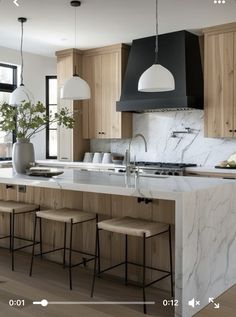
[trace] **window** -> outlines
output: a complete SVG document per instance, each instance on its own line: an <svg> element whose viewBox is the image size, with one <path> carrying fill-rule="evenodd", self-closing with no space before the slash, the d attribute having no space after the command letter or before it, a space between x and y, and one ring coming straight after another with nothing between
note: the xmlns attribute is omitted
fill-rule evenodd
<svg viewBox="0 0 236 317"><path fill-rule="evenodd" d="M57 112L57 77L55 76L46 76L46 107L47 115L52 114L52 115ZM55 123L51 125L47 125L46 130L46 157L47 159L51 158L57 158L57 123Z"/></svg>
<svg viewBox="0 0 236 317"><path fill-rule="evenodd" d="M17 66L0 63L0 103L7 102L9 102L10 96L11 93L16 89L17 85ZM12 133L1 131L0 132L0 160L4 160L11 159L12 153L12 144L14 141L13 131Z"/></svg>

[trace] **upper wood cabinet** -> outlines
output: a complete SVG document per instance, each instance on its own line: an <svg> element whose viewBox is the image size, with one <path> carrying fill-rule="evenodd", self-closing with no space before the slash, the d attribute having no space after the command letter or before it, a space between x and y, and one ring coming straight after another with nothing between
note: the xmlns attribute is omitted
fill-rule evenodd
<svg viewBox="0 0 236 317"><path fill-rule="evenodd" d="M91 89L91 99L83 101L83 137L91 139L94 138L127 138L132 136L132 113L116 112L116 101L119 100L121 91L122 81L129 53L129 46L123 44L119 44L96 49L87 50L83 52L83 77L88 83Z"/></svg>
<svg viewBox="0 0 236 317"><path fill-rule="evenodd" d="M232 23L224 25L208 28L203 30L204 34L204 85L205 133L205 137L236 137L236 23Z"/></svg>
<svg viewBox="0 0 236 317"><path fill-rule="evenodd" d="M74 67L76 66L78 72L81 76L82 62L82 52L78 50L74 49L69 49L56 52L57 60L57 68L58 90L58 108L65 107L69 108L72 113L74 113L75 123L73 129L67 129L62 127L58 127L58 159L64 161L73 161L82 160L85 151L89 151L90 146L88 140L84 140L82 134L83 127L82 114L82 106L81 102L75 101L64 100L60 99L60 91L65 81L73 75L74 71Z"/></svg>

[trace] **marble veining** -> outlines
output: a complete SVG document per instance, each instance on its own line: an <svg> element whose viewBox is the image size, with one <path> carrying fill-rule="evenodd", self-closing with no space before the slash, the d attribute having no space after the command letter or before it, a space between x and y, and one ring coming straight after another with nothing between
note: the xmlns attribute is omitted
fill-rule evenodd
<svg viewBox="0 0 236 317"><path fill-rule="evenodd" d="M133 114L133 134L142 133L147 140L148 146L148 153L144 152L143 144L138 140L134 141L132 147L132 153L136 153L136 160L155 161L174 162L195 163L204 166L213 166L223 160L227 159L232 153L236 152L236 139L224 138L204 138L204 126L203 122L204 116L204 112L200 110L194 110L192 111L181 111ZM105 152L110 151L116 153L124 154L128 146L129 139L123 139L121 140L91 140L91 147L92 151L101 151ZM175 130L184 130L185 127L189 127L193 130L191 134L180 134L175 138L171 138L171 132Z"/></svg>

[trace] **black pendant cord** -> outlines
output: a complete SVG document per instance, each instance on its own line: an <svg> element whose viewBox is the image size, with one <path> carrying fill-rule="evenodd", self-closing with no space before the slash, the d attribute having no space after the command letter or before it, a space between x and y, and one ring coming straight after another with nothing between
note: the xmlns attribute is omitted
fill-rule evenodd
<svg viewBox="0 0 236 317"><path fill-rule="evenodd" d="M75 49L77 49L77 7L75 7L75 15L74 19L75 19L74 25L75 29L75 39L74 37L75 45ZM77 73L76 68L76 64L74 67L74 71L73 76L78 76Z"/></svg>
<svg viewBox="0 0 236 317"><path fill-rule="evenodd" d="M158 0L156 0L156 34L155 49L155 60L154 64L158 64L158 50L159 46L158 37L159 30L158 19Z"/></svg>
<svg viewBox="0 0 236 317"><path fill-rule="evenodd" d="M74 38L75 42L75 50L77 47L77 11L76 6L74 10L75 10L75 19L74 17L75 21L75 25L74 23L75 31L75 40Z"/></svg>
<svg viewBox="0 0 236 317"><path fill-rule="evenodd" d="M77 49L77 6L78 8L81 4L81 2L79 1L73 0L75 1L72 1L71 0L70 5L75 8L74 26L75 30L74 34L75 38L74 37L75 45L75 49ZM78 76L76 69L76 66L74 66L74 71L73 76Z"/></svg>
<svg viewBox="0 0 236 317"><path fill-rule="evenodd" d="M21 43L20 47L21 57L21 82L20 86L24 86L23 77L24 59L23 61L23 44L24 28L23 23L25 22L21 21Z"/></svg>

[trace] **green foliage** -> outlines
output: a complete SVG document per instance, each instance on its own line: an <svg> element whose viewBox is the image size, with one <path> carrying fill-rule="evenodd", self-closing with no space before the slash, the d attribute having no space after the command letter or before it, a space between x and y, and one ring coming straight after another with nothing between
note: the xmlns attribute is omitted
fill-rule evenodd
<svg viewBox="0 0 236 317"><path fill-rule="evenodd" d="M0 130L8 132L15 130L16 132L16 137L20 139L24 138L29 139L34 135L39 132L46 128L47 123L50 125L56 123L70 129L73 128L74 123L74 119L67 108L63 108L59 111L54 114L50 113L48 116L46 113L46 109L41 102L37 102L35 105L28 102L22 102L18 107L4 103L0 105Z"/></svg>

